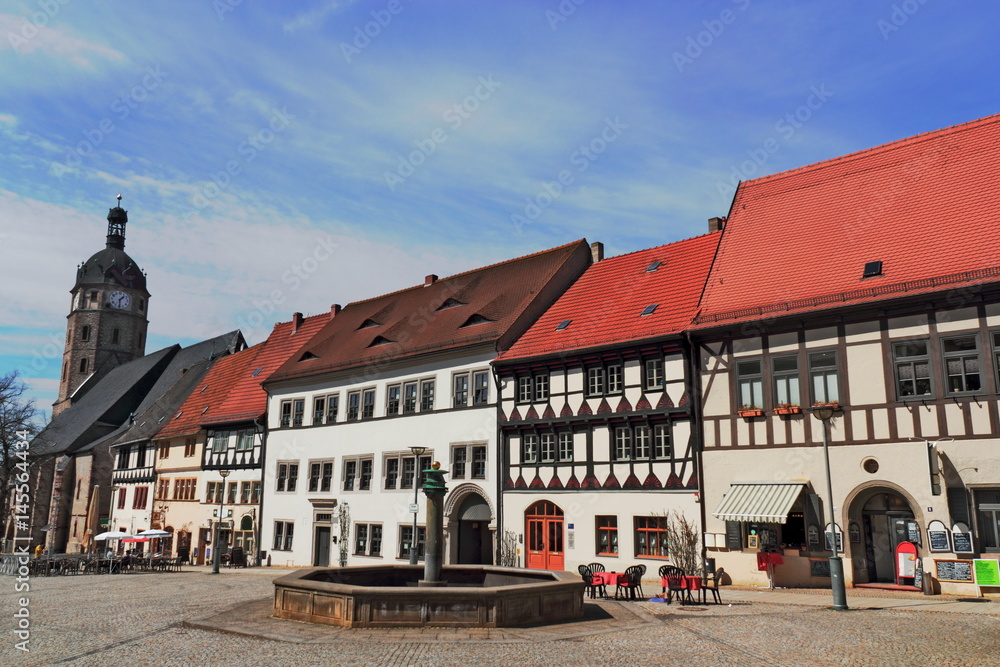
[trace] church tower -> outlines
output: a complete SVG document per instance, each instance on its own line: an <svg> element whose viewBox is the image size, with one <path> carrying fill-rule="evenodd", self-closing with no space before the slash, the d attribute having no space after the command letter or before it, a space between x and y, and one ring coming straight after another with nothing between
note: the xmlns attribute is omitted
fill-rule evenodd
<svg viewBox="0 0 1000 667"><path fill-rule="evenodd" d="M145 274L124 250L127 212L120 207L121 195L117 195L118 206L109 210L106 246L78 267L75 285L72 289L71 311L68 318L66 339L58 399L53 405L53 417L71 405L75 394L85 382L97 380L115 367L144 355L148 322L147 317L149 298Z"/></svg>

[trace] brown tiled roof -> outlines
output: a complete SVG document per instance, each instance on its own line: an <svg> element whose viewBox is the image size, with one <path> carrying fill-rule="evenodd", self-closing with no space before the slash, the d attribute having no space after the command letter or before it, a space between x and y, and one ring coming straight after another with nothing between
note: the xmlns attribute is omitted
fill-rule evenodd
<svg viewBox="0 0 1000 667"><path fill-rule="evenodd" d="M503 348L531 324L526 318L537 316L590 262L590 249L586 242L581 240L552 249L441 279L371 299L349 304L333 317L311 340L268 379L274 381L307 376L327 371L363 367L378 370L384 363L428 353L459 349L480 344L492 344Z"/></svg>

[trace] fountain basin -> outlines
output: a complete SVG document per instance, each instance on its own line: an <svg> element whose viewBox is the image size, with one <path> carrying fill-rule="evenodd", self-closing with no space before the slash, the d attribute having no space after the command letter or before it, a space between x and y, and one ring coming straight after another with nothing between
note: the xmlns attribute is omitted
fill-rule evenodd
<svg viewBox="0 0 1000 667"><path fill-rule="evenodd" d="M585 586L581 578L570 573L475 565L443 566L441 576L444 586L426 587L417 585L423 574L423 567L406 565L378 565L340 568L307 568L275 579L274 617L347 627L505 627L555 622L583 617L583 598Z"/></svg>

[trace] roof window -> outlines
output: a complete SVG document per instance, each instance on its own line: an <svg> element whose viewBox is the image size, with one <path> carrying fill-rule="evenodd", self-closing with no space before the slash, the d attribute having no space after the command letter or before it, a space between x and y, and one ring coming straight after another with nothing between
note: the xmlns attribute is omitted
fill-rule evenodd
<svg viewBox="0 0 1000 667"><path fill-rule="evenodd" d="M262 367L257 367L252 373L251 377L255 377L262 371Z"/></svg>
<svg viewBox="0 0 1000 667"><path fill-rule="evenodd" d="M863 274L863 278L873 277L875 276L882 275L882 261L873 261L865 263Z"/></svg>
<svg viewBox="0 0 1000 667"><path fill-rule="evenodd" d="M570 324L573 320L568 319L560 322L555 329L555 331L562 331L566 329Z"/></svg>
<svg viewBox="0 0 1000 667"><path fill-rule="evenodd" d="M657 308L659 304L651 304L646 306L640 314L640 316L647 316L652 314Z"/></svg>
<svg viewBox="0 0 1000 667"><path fill-rule="evenodd" d="M662 262L660 261L654 261L646 268L645 272L649 273L650 272L654 272L661 266Z"/></svg>

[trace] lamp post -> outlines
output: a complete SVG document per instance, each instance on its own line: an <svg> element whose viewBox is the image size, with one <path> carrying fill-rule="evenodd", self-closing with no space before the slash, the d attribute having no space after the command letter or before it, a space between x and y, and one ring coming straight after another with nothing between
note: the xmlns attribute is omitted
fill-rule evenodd
<svg viewBox="0 0 1000 667"><path fill-rule="evenodd" d="M113 511L115 503L115 498L119 491L123 487L116 485L111 485L111 500L109 504L109 508L108 525L107 527L108 531L113 530Z"/></svg>
<svg viewBox="0 0 1000 667"><path fill-rule="evenodd" d="M848 610L846 595L842 558L838 555L836 539L836 524L834 511L828 436L829 422L838 406L831 405L819 405L809 408L814 416L822 422L824 456L830 518L829 531L828 535L833 555L829 559L829 563L833 601L833 610Z"/></svg>
<svg viewBox="0 0 1000 667"><path fill-rule="evenodd" d="M414 501L410 508L413 515L413 529L410 547L409 561L412 566L418 564L417 541L418 499L419 460L420 456L424 454L427 448L422 446L411 446L410 449L414 456L414 476L413 480L414 492Z"/></svg>
<svg viewBox="0 0 1000 667"><path fill-rule="evenodd" d="M225 497L225 491L226 479L230 474L230 470L221 470L220 474L222 478L219 503L219 511L216 524L213 547L213 565L212 574L220 574L220 537L223 514L223 505Z"/></svg>

